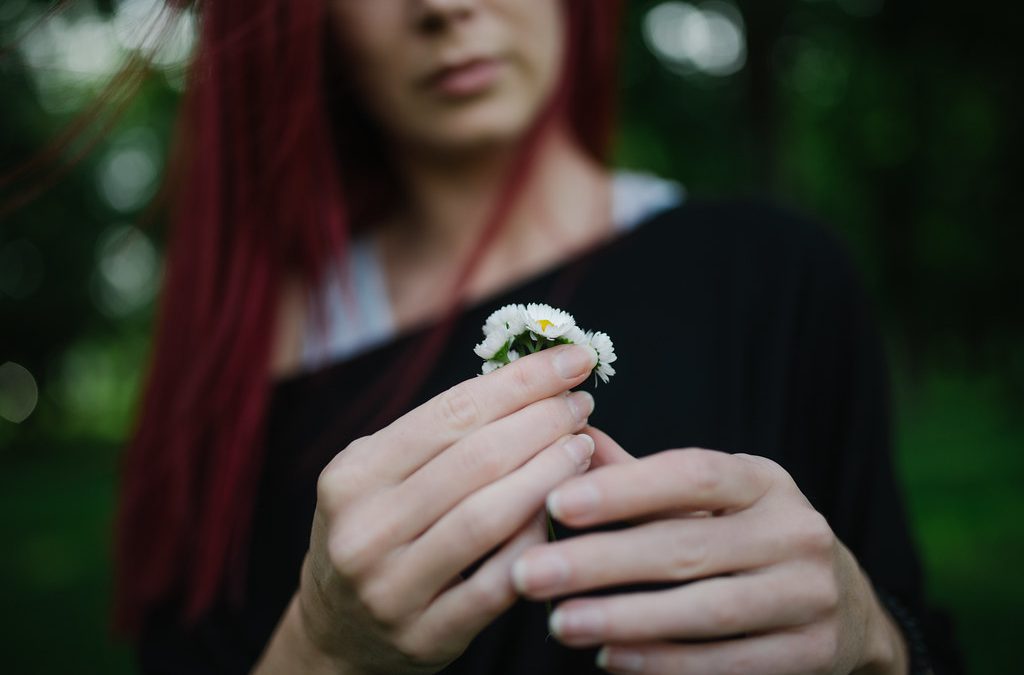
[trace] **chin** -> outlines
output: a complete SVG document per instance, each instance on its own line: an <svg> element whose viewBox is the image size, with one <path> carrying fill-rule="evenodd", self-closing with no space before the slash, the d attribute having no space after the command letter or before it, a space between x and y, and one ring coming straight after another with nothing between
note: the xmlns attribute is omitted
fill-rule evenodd
<svg viewBox="0 0 1024 675"><path fill-rule="evenodd" d="M462 109L441 111L421 120L426 123L416 134L422 143L441 151L458 152L475 151L514 143L522 138L535 116L539 105L527 105L520 101L510 101L499 99L486 100Z"/></svg>

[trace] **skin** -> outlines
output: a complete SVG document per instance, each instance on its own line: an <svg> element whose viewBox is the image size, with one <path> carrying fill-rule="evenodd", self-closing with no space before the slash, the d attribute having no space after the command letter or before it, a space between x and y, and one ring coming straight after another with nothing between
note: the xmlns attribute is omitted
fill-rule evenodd
<svg viewBox="0 0 1024 675"><path fill-rule="evenodd" d="M548 511L566 525L577 528L628 521L632 527L535 546L518 559L512 571L516 586L523 595L538 600L572 595L602 587L643 582L693 582L666 590L569 600L558 605L550 620L551 633L572 647L604 646L598 657L598 664L614 673L906 673L906 647L852 554L835 536L824 517L817 513L782 467L767 458L692 448L663 451L638 461L604 433L591 427L586 430L598 443L593 470L561 485L548 496ZM717 642L682 644L678 641L713 639Z"/></svg>
<svg viewBox="0 0 1024 675"><path fill-rule="evenodd" d="M523 133L542 107L547 93L554 88L562 58L563 15L557 2L549 0L490 0L388 0L380 2L361 0L331 0L332 22L341 39L349 71L364 104L402 148L402 154L435 155L435 161L447 163L495 150ZM427 81L441 67L474 58L493 58L501 62L501 72L495 86L467 96L452 96L429 86Z"/></svg>
<svg viewBox="0 0 1024 675"><path fill-rule="evenodd" d="M475 635L517 600L511 576L511 563L528 545L544 541L543 504L550 489L588 468L594 448L592 437L580 433L594 405L587 392L565 393L588 377L597 355L590 348L565 346L533 355L489 375L465 381L410 412L372 436L359 439L337 455L323 471L318 482L318 503L299 590L256 672L293 672L295 662L304 663L309 672L358 673L428 673L437 671L463 652ZM485 563L466 579L460 572L487 555Z"/></svg>
<svg viewBox="0 0 1024 675"><path fill-rule="evenodd" d="M298 588L255 671L261 673L434 673L459 655L480 631L522 596L534 599L565 598L551 618L552 635L571 647L603 646L600 664L614 673L906 673L906 646L852 555L817 514L783 468L764 458L693 449L668 450L638 461L608 436L585 424L594 402L587 394L566 394L586 378L594 361L592 349L564 347L528 356L487 376L471 378L341 451L319 476L317 507ZM332 0L330 6L358 92L389 134L405 206L373 229L399 331L437 314L437 299L468 251L509 166L516 144L554 89L563 46L560 4L550 0ZM503 230L470 280L467 296L484 297L609 236L607 172L586 156L557 122L543 138L536 166ZM502 73L492 88L453 100L423 86L423 77L445 61L483 51L502 60ZM301 288L284 285L273 365L278 374L297 369L301 352ZM627 522L626 529L545 544L544 502L552 515L571 527ZM586 599L571 597L589 589L654 580L692 583L657 592ZM589 506L575 507L573 494L593 494ZM462 572L476 560L483 564L469 577ZM595 195L582 208L578 195Z"/></svg>

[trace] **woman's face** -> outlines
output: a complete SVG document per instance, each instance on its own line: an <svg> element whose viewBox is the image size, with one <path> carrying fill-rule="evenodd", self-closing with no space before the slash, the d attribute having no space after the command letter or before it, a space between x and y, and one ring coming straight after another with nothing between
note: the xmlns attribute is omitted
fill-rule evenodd
<svg viewBox="0 0 1024 675"><path fill-rule="evenodd" d="M330 0L330 17L344 47L345 67L369 111L398 145L411 145L445 153L460 152L516 140L527 128L554 90L560 72L565 36L562 3L558 0Z"/></svg>

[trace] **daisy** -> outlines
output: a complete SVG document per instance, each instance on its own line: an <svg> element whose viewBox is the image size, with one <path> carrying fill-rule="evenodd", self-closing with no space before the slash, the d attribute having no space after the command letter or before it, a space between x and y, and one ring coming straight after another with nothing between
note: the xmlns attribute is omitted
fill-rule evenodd
<svg viewBox="0 0 1024 675"><path fill-rule="evenodd" d="M487 319L483 327L484 336L497 332L503 332L512 337L518 336L526 328L526 308L520 304L508 304L493 312Z"/></svg>
<svg viewBox="0 0 1024 675"><path fill-rule="evenodd" d="M552 341L566 334L571 328L575 327L575 319L568 313L545 304L530 303L525 308L526 327L536 336L542 336Z"/></svg>
<svg viewBox="0 0 1024 675"><path fill-rule="evenodd" d="M589 345L597 352L598 358L598 362L595 368L596 376L601 378L603 382L607 383L610 377L615 375L616 371L610 364L618 359L614 351L614 346L609 336L603 332L587 333Z"/></svg>
<svg viewBox="0 0 1024 675"><path fill-rule="evenodd" d="M483 341L474 347L474 352L481 358L487 360L491 360L496 358L500 352L507 348L514 336L502 329L496 329L485 337Z"/></svg>
<svg viewBox="0 0 1024 675"><path fill-rule="evenodd" d="M594 370L595 378L607 383L616 372L611 364L617 359L611 339L603 332L586 332L576 325L574 316L546 304L532 303L525 306L518 304L505 305L491 314L483 326L484 340L474 347L474 352L483 359L482 374L486 375L527 355L560 345L571 344L587 347L595 352L597 360Z"/></svg>
<svg viewBox="0 0 1024 675"><path fill-rule="evenodd" d="M581 345L586 346L590 344L590 340L587 334L582 329L577 326L573 326L561 337L569 344Z"/></svg>

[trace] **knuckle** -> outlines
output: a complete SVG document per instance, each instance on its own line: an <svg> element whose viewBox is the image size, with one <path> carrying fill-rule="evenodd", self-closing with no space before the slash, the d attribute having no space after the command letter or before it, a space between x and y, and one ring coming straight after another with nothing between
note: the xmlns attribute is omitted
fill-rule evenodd
<svg viewBox="0 0 1024 675"><path fill-rule="evenodd" d="M508 583L488 583L474 582L469 589L469 600L477 611L485 615L494 615L499 613L512 603L516 596L512 586Z"/></svg>
<svg viewBox="0 0 1024 675"><path fill-rule="evenodd" d="M319 473L316 484L317 499L326 505L336 507L346 502L357 492L358 486L367 484L360 469L360 458L369 441L363 437L352 442L341 452L332 459Z"/></svg>
<svg viewBox="0 0 1024 675"><path fill-rule="evenodd" d="M543 409L543 414L537 422L547 438L558 438L580 425L568 396L560 395L550 399Z"/></svg>
<svg viewBox="0 0 1024 675"><path fill-rule="evenodd" d="M373 444L372 437L363 436L355 439L349 443L339 456L342 458L352 458L361 455Z"/></svg>
<svg viewBox="0 0 1024 675"><path fill-rule="evenodd" d="M830 613L836 610L840 603L841 595L837 582L831 573L818 575L818 579L808 580L807 585L810 601L814 608L820 612L825 613Z"/></svg>
<svg viewBox="0 0 1024 675"><path fill-rule="evenodd" d="M452 650L448 644L449 640L448 635L433 635L427 631L415 627L395 637L393 644L395 650L404 663L415 664L426 668L429 673L440 669L448 662L458 655L458 651Z"/></svg>
<svg viewBox="0 0 1024 675"><path fill-rule="evenodd" d="M830 628L823 630L816 630L805 635L802 642L802 650L807 660L806 664L808 672L825 674L834 672L837 660L839 641L835 631Z"/></svg>
<svg viewBox="0 0 1024 675"><path fill-rule="evenodd" d="M347 476L347 472L342 470L339 465L330 465L319 474L316 486L316 492L318 503L326 507L329 512L334 512L346 501L351 492L351 482Z"/></svg>
<svg viewBox="0 0 1024 675"><path fill-rule="evenodd" d="M364 534L358 534L347 527L338 527L329 539L328 546L329 558L336 572L344 578L356 579L362 577L363 573L373 565L373 559L371 541L369 537Z"/></svg>
<svg viewBox="0 0 1024 675"><path fill-rule="evenodd" d="M409 623L406 629L397 634L394 639L394 648L407 662L425 664L437 662L440 667L451 658L458 655L458 651L452 654L452 636L457 635L461 626L455 625L450 617L434 617L426 619L421 616L418 620Z"/></svg>
<svg viewBox="0 0 1024 675"><path fill-rule="evenodd" d="M671 537L671 550L669 563L670 567L669 574L672 580L686 580L700 575L701 570L705 569L708 557L708 549L706 539L702 537L698 538L689 536L685 530L680 530Z"/></svg>
<svg viewBox="0 0 1024 675"><path fill-rule="evenodd" d="M476 399L463 388L456 386L444 392L439 399L439 409L442 422L447 426L458 431L465 431L474 427L479 419L480 415Z"/></svg>
<svg viewBox="0 0 1024 675"><path fill-rule="evenodd" d="M380 625L390 627L398 625L403 617L396 597L389 584L379 581L372 581L361 586L358 591L358 598L364 610L371 619Z"/></svg>
<svg viewBox="0 0 1024 675"><path fill-rule="evenodd" d="M567 396L563 395L557 395L532 406L529 411L529 419L523 424L528 424L532 430L536 432L538 437L554 440L559 438L572 430L577 424Z"/></svg>
<svg viewBox="0 0 1024 675"><path fill-rule="evenodd" d="M470 476L490 482L504 474L505 458L501 448L492 440L481 439L478 443L465 447L458 458L459 469L464 476Z"/></svg>
<svg viewBox="0 0 1024 675"><path fill-rule="evenodd" d="M428 647L428 642L416 636L404 637L405 636L395 639L394 648L398 653L403 661L409 663L423 663L431 660L432 656Z"/></svg>
<svg viewBox="0 0 1024 675"><path fill-rule="evenodd" d="M831 553L835 542L835 536L825 517L816 511L809 511L806 515L798 519L793 537L793 543L797 550L807 555L816 556Z"/></svg>
<svg viewBox="0 0 1024 675"><path fill-rule="evenodd" d="M500 526L500 519L494 509L487 509L473 508L473 503L468 503L465 515L460 519L459 526L460 537L474 548L480 550L489 548L495 543L496 533Z"/></svg>
<svg viewBox="0 0 1024 675"><path fill-rule="evenodd" d="M713 452L700 450L683 450L677 452L678 469L698 495L704 496L716 493L721 487L723 477Z"/></svg>
<svg viewBox="0 0 1024 675"><path fill-rule="evenodd" d="M773 472L780 474L787 473L779 463L772 459L764 456L745 453L734 453L732 457L740 458L762 466Z"/></svg>
<svg viewBox="0 0 1024 675"><path fill-rule="evenodd" d="M739 633L743 615L739 603L729 602L718 602L711 605L708 611L708 614L714 628L718 629L723 635L730 635Z"/></svg>
<svg viewBox="0 0 1024 675"><path fill-rule="evenodd" d="M534 384L534 377L528 362L517 362L508 370L512 381L512 386L516 388L517 393L523 394L527 394L533 390Z"/></svg>
<svg viewBox="0 0 1024 675"><path fill-rule="evenodd" d="M335 492L334 485L334 472L330 463L320 473L317 479L316 486L316 494L318 503L326 506L332 504Z"/></svg>
<svg viewBox="0 0 1024 675"><path fill-rule="evenodd" d="M769 485L774 486L780 486L785 489L794 490L799 491L790 473L779 463L769 458L757 455L752 455L744 453L737 453L732 456L741 458L761 468L760 472L764 477Z"/></svg>

